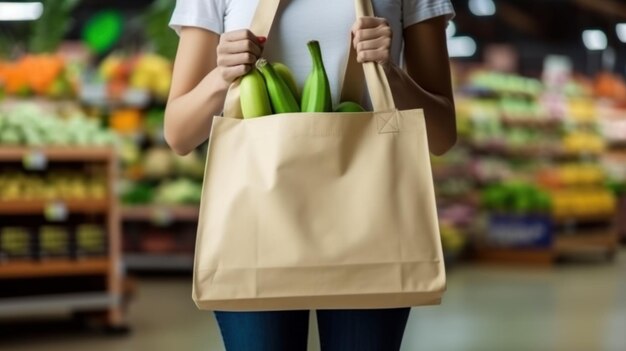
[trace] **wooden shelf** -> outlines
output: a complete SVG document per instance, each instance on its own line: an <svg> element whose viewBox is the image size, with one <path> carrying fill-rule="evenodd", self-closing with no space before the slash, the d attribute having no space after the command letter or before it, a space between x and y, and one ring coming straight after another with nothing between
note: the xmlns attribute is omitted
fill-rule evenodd
<svg viewBox="0 0 626 351"><path fill-rule="evenodd" d="M68 260L58 260L23 262L12 262L0 264L0 278L31 278L36 277L59 276L85 275L94 274L106 274L110 267L110 261L106 258L97 259L85 259L72 261Z"/></svg>
<svg viewBox="0 0 626 351"><path fill-rule="evenodd" d="M603 215L593 215L577 217L569 217L553 218L553 223L560 226L565 225L570 223L573 224L581 224L602 223L611 224L616 214L605 214Z"/></svg>
<svg viewBox="0 0 626 351"><path fill-rule="evenodd" d="M472 144L471 146L476 153L518 158L526 158L530 160L537 157L544 157L562 160L573 160L589 158L596 159L601 154L595 153L569 152L557 147L551 147L543 148L538 146L526 147L512 147L504 145L488 145Z"/></svg>
<svg viewBox="0 0 626 351"><path fill-rule="evenodd" d="M612 252L618 248L618 235L610 229L604 230L591 230L574 234L560 234L556 236L555 248L558 254L569 253L580 253L598 251L603 251Z"/></svg>
<svg viewBox="0 0 626 351"><path fill-rule="evenodd" d="M61 201L57 202L53 201L0 201L0 215L43 214L49 206L59 203L67 209L68 213L84 213L88 214L97 213L106 213L109 209L110 203L106 200L73 200L69 201Z"/></svg>
<svg viewBox="0 0 626 351"><path fill-rule="evenodd" d="M150 222L187 221L196 221L199 216L199 206L188 205L180 206L169 206L147 205L145 206L126 206L122 208L121 213L122 219L126 221L146 221Z"/></svg>
<svg viewBox="0 0 626 351"><path fill-rule="evenodd" d="M80 162L93 161L99 161L103 162L108 161L114 158L115 152L113 148L103 147L87 147L77 146L55 147L30 148L28 147L14 147L0 146L0 162L13 161L11 162L21 161L27 156L36 153L40 153L44 155L48 161L54 161Z"/></svg>
<svg viewBox="0 0 626 351"><path fill-rule="evenodd" d="M480 263L493 264L518 265L543 266L548 266L552 265L554 258L554 254L553 250L549 248L545 249L520 249L498 248L480 247L476 253L476 258Z"/></svg>
<svg viewBox="0 0 626 351"><path fill-rule="evenodd" d="M124 259L127 269L131 270L146 271L191 271L193 268L194 256L192 252L186 254L177 253L167 254L132 253L125 254Z"/></svg>
<svg viewBox="0 0 626 351"><path fill-rule="evenodd" d="M501 120L503 124L510 126L532 127L537 128L545 128L552 129L556 127L560 126L565 122L559 119L544 117L513 117L503 116Z"/></svg>

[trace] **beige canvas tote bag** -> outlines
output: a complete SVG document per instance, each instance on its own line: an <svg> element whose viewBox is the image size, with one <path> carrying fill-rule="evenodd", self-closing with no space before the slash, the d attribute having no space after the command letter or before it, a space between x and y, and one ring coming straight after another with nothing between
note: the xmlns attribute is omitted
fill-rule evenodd
<svg viewBox="0 0 626 351"><path fill-rule="evenodd" d="M439 304L446 285L424 115L422 109L398 110L384 69L375 62L356 66L353 54L345 75L356 68L362 68L375 112L351 113L305 113L279 114L246 120L237 118L238 97L236 83L230 90L223 116L214 116L209 142L197 237L193 281L193 299L199 308L209 310L251 311L263 310L388 308ZM251 29L256 35L268 35L280 0L260 0ZM370 0L355 0L357 17L374 14ZM357 79L344 81L344 96L356 95L361 89Z"/></svg>

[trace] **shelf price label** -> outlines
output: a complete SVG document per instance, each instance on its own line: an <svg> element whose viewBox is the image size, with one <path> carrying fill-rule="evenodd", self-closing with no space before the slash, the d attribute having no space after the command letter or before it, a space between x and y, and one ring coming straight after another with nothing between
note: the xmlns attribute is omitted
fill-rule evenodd
<svg viewBox="0 0 626 351"><path fill-rule="evenodd" d="M48 164L48 160L45 154L38 150L33 150L25 155L22 161L23 166L26 170L37 171L41 171L46 170Z"/></svg>
<svg viewBox="0 0 626 351"><path fill-rule="evenodd" d="M155 208L152 213L152 222L154 225L163 227L168 226L173 223L174 220L172 212L169 209L165 208Z"/></svg>
<svg viewBox="0 0 626 351"><path fill-rule="evenodd" d="M67 220L69 216L69 212L66 204L62 202L52 202L47 204L44 210L44 215L45 219L51 222L62 222Z"/></svg>

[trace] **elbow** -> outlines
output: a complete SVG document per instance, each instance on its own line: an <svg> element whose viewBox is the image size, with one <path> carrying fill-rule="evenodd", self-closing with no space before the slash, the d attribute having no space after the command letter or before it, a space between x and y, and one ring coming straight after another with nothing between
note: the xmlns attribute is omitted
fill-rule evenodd
<svg viewBox="0 0 626 351"><path fill-rule="evenodd" d="M442 156L450 150L457 142L457 137L456 132L443 140L440 140L439 142L434 145L433 144L430 148L431 153L436 156Z"/></svg>
<svg viewBox="0 0 626 351"><path fill-rule="evenodd" d="M168 123L166 122L164 126L163 135L166 143L173 152L180 156L188 155L193 149L188 144L188 143L173 126L168 126ZM167 121L167 116L165 120Z"/></svg>
<svg viewBox="0 0 626 351"><path fill-rule="evenodd" d="M184 156L190 153L193 149L188 146L180 137L178 137L173 133L168 133L165 128L164 137L165 141L171 150L175 153L180 156Z"/></svg>

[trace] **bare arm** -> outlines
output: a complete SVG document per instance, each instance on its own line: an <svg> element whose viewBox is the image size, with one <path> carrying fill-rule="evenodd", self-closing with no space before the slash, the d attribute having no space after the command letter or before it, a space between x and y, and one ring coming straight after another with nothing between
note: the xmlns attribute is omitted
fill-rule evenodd
<svg viewBox="0 0 626 351"><path fill-rule="evenodd" d="M451 80L451 76L445 31L446 23L445 17L441 16L409 26L404 31L405 48L404 55L408 73L421 89L419 96L416 96L425 112L430 151L436 155L441 155L448 151L456 142L457 135L456 130L456 119Z"/></svg>
<svg viewBox="0 0 626 351"><path fill-rule="evenodd" d="M183 27L180 34L180 41L174 67L173 79L165 114L164 136L169 146L177 153L183 155L188 153L209 138L212 116L222 113L227 90L233 81L248 71L261 53L261 42L247 30L235 31L220 35L203 29L191 27Z"/></svg>

